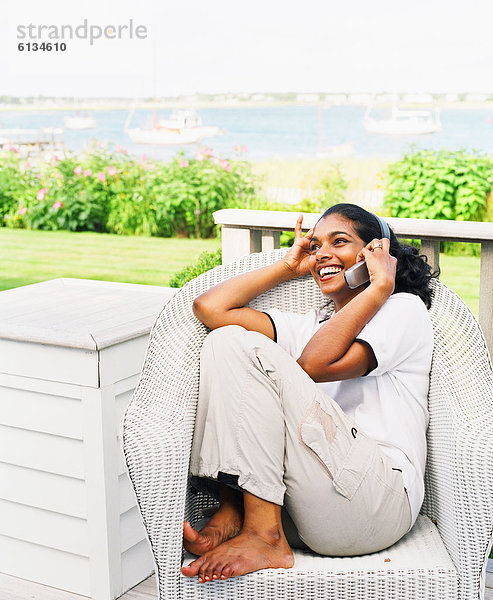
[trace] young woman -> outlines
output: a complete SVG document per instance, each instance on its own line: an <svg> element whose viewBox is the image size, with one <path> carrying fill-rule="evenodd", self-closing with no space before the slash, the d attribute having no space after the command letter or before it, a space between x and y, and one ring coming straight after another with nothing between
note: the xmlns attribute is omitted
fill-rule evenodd
<svg viewBox="0 0 493 600"><path fill-rule="evenodd" d="M192 484L217 495L221 506L200 533L184 522L184 548L200 557L182 569L182 573L203 582L231 577L266 568L290 568L293 564L292 547L308 548L323 555L350 556L378 551L392 545L410 530L418 514L424 495L423 476L426 456L427 396L433 337L427 310L430 303L430 268L413 248L401 246L393 234L381 240L380 223L374 215L354 205L340 204L329 208L305 236L301 235L302 215L297 220L294 244L287 254L275 264L229 279L196 298L193 313L213 331L205 340L201 356L200 391L191 462ZM273 309L261 312L247 306L252 299L281 283L311 273L324 295L333 302L334 312L331 317L326 307L301 315ZM371 280L355 289L348 288L343 272L364 258Z"/></svg>

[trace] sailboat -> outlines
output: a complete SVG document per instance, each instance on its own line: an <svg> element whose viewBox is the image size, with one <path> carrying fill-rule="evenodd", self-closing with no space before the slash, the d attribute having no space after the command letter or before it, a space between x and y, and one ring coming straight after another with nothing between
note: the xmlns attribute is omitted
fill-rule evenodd
<svg viewBox="0 0 493 600"><path fill-rule="evenodd" d="M156 44L156 38L154 36L152 56L153 107L153 113L152 122L144 128L137 127L129 128L135 109L135 104L131 109L124 126L124 130L132 142L138 144L163 145L183 145L197 143L205 139L221 134L219 127L213 126L204 126L200 118L194 110L188 109L181 109L172 111L169 119L158 119L156 105L157 90L156 83L156 75L158 70Z"/></svg>
<svg viewBox="0 0 493 600"><path fill-rule="evenodd" d="M437 133L442 129L439 108L436 107L434 111L424 110L402 110L397 107L396 99L394 98L392 106L391 118L376 119L370 116L372 105L368 107L363 120L363 125L369 133L391 135L416 135Z"/></svg>
<svg viewBox="0 0 493 600"><path fill-rule="evenodd" d="M134 110L133 108L125 125L124 129L132 142L139 144L178 145L197 143L205 139L221 134L222 132L217 126L204 126L201 119L195 111L191 110L174 110L168 119L158 119L155 110L152 125L151 127L143 128L134 128L130 129L129 126Z"/></svg>
<svg viewBox="0 0 493 600"><path fill-rule="evenodd" d="M83 112L78 109L79 100L76 100L76 110L74 114L70 116L64 117L64 124L65 128L70 129L82 130L83 129L91 129L96 127L96 122L92 114L88 112Z"/></svg>
<svg viewBox="0 0 493 600"><path fill-rule="evenodd" d="M70 129L75 129L79 130L84 129L91 129L96 127L96 122L94 118L91 114L86 114L78 112L73 115L74 116L65 117L64 122L65 128Z"/></svg>

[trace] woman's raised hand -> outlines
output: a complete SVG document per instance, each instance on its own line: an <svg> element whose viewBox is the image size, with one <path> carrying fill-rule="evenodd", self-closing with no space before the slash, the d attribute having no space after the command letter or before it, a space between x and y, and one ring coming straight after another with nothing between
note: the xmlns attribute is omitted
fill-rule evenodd
<svg viewBox="0 0 493 600"><path fill-rule="evenodd" d="M377 285L383 289L388 291L389 295L394 291L397 259L389 254L390 246L390 241L386 238L380 239L374 239L361 250L358 255L356 261L365 260L368 270L371 284Z"/></svg>
<svg viewBox="0 0 493 600"><path fill-rule="evenodd" d="M311 256L310 251L310 243L313 233L313 229L310 229L303 237L302 229L303 215L299 215L295 227L295 239L293 245L283 259L282 259L287 267L292 271L295 277L300 277L305 275L310 272L310 260Z"/></svg>

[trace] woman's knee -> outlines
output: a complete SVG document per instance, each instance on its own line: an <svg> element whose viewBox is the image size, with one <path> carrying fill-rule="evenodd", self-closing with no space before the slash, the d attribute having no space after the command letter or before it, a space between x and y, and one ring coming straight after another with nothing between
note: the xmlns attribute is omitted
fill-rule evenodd
<svg viewBox="0 0 493 600"><path fill-rule="evenodd" d="M243 339L248 332L246 329L238 325L228 325L213 330L208 334L202 347L202 355L209 354L217 355L224 351L231 352L236 347L242 346L238 342Z"/></svg>
<svg viewBox="0 0 493 600"><path fill-rule="evenodd" d="M202 348L201 361L217 361L224 365L241 363L245 365L252 364L266 372L275 372L288 360L288 365L280 371L286 374L291 373L293 369L297 367L296 362L274 342L264 335L258 332L248 330L238 325L229 325L212 330L205 340Z"/></svg>

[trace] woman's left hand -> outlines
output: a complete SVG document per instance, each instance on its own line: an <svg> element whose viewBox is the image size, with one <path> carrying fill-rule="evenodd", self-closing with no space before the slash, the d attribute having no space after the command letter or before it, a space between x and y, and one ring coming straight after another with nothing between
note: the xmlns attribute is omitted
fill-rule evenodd
<svg viewBox="0 0 493 600"><path fill-rule="evenodd" d="M365 246L359 253L356 260L359 261L365 259L368 270L371 285L377 286L386 292L391 295L395 286L395 280L397 259L389 254L390 242L386 237L382 239L375 239Z"/></svg>

